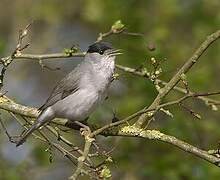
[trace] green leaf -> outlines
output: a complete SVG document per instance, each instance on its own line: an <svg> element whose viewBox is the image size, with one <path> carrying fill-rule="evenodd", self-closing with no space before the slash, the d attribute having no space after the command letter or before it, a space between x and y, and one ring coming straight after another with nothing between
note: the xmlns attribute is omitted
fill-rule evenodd
<svg viewBox="0 0 220 180"><path fill-rule="evenodd" d="M218 107L216 105L212 104L211 107L213 111L218 111Z"/></svg>
<svg viewBox="0 0 220 180"><path fill-rule="evenodd" d="M117 32L123 29L125 26L121 21L122 20L119 20L117 21L113 24L111 28L113 32Z"/></svg>
<svg viewBox="0 0 220 180"><path fill-rule="evenodd" d="M103 166L103 169L101 170L100 177L106 179L111 177L111 175L112 177L111 172L107 166Z"/></svg>

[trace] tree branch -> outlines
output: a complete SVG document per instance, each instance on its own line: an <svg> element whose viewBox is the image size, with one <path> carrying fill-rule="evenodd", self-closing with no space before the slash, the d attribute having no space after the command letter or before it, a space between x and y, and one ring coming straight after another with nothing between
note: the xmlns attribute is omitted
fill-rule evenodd
<svg viewBox="0 0 220 180"><path fill-rule="evenodd" d="M70 54L63 52L65 53L60 53L44 54L23 54L17 55L16 54L15 59L25 59L40 60L52 59L61 58L79 57L83 57L85 56L85 52L80 52L70 53Z"/></svg>
<svg viewBox="0 0 220 180"><path fill-rule="evenodd" d="M86 159L87 159L90 149L91 146L93 141L94 141L94 139L90 137L90 133L92 133L88 131L84 131L85 141L84 150L82 156L81 155L78 159L78 162L76 170L74 173L69 179L74 180L78 179L77 178L81 173L83 169L83 164Z"/></svg>
<svg viewBox="0 0 220 180"><path fill-rule="evenodd" d="M125 126L114 133L115 136L120 136L139 137L152 140L157 140L159 141L168 143L177 147L182 150L186 152L188 152L217 166L220 167L220 158L216 157L217 156L212 155L207 151L202 150L183 141L176 138L176 137L164 134L159 131L155 130L145 130L137 128L133 126ZM107 133L106 136L108 133L107 131Z"/></svg>
<svg viewBox="0 0 220 180"><path fill-rule="evenodd" d="M193 65L197 62L200 57L210 45L220 37L220 30L207 37L207 38L191 57L171 79L168 83L165 82L156 78L153 82L156 84L160 83L165 87L157 89L159 92L157 96L151 105L123 119L113 123L111 123L99 128L92 127L93 132L88 131L88 133L84 134L85 140L84 151L79 150L78 152L80 155L75 173L69 179L76 179L80 174L82 172L87 173L84 169L84 164L89 168L93 168L89 166L90 162L89 155L90 148L94 139L97 135L112 136L117 136L136 137L159 141L168 143L207 161L220 167L220 158L214 154L210 154L210 152L202 150L183 141L173 136L167 135L157 130L147 130L140 128L149 120L154 116L157 111L161 110L165 107L179 103L191 97L195 97L202 100L207 104L215 105L214 104L220 105L220 101L213 100L203 96L208 96L220 93L219 92L211 93L195 93L177 86L178 82L181 80L181 76L188 72ZM30 24L24 30L19 32L19 40L14 52L8 57L1 58L1 62L3 67L0 79L2 81L7 66L15 59L25 59L38 60L40 64L42 60L51 59L77 57L81 57L85 56L86 52L80 52L76 49L65 50L63 53L43 54L26 54L22 52L30 44L22 45L22 40L27 34ZM24 106L16 103L7 97L3 95L0 98L0 108L5 110L16 116L18 114L27 117L35 118L39 115L39 111L35 108ZM118 34L123 32L125 28L121 21L117 21L111 28L111 30L105 33L101 33L96 41L100 41L104 38L114 34ZM42 138L38 136L37 137L51 145L61 152L71 160L76 159L75 156L58 144L51 142L50 141L45 134L38 130ZM173 101L161 104L162 99L173 89L174 89L187 95ZM147 72L126 67L120 65L116 65L117 68L126 72L152 80L150 76ZM49 125L45 127L64 143L71 147L74 145L63 137L52 127ZM69 121L62 119L56 119L52 122L75 129ZM129 121L139 116L139 120L132 126L125 124ZM5 125L0 122L7 135L9 135L4 126ZM29 121L26 117L24 121Z"/></svg>
<svg viewBox="0 0 220 180"><path fill-rule="evenodd" d="M168 143L177 147L181 149L186 152L188 152L194 155L198 156L198 157L218 166L219 166L220 159L215 156L210 154L206 151L200 149L187 143L176 138L172 136L164 134L156 130L145 130L137 128L133 126L118 126L121 124L118 122L114 123L116 124L113 123L109 125L104 126L103 130L101 128L96 131L92 132L90 135L91 137L95 136L99 134L106 136L122 136L135 137L139 137L153 140L157 140ZM8 102L10 101L5 96L0 98L0 109L2 109L25 116L30 117L36 117L38 116L38 112L36 108L28 107L17 104L12 101ZM60 121L62 120L58 121L63 125L65 126L67 122L66 120ZM181 100L188 98L188 96L184 96ZM123 121L123 123L127 121L126 117ZM180 102L178 101L174 101L173 104ZM199 94L200 96L205 95L203 94ZM208 93L209 95L214 93ZM170 103L167 105L171 105L171 103ZM166 104L162 105L164 106L168 104Z"/></svg>
<svg viewBox="0 0 220 180"><path fill-rule="evenodd" d="M181 75L187 73L194 64L198 61L200 57L211 44L217 40L220 36L220 30L217 31L209 36L207 38L195 52L192 56L180 69L171 79L160 91L157 96L153 102L149 107L149 109L153 109L157 107L161 102L164 97L172 90L181 79ZM148 116L147 114L142 114L135 124L135 126L140 128L148 119L153 117L153 113L152 116Z"/></svg>

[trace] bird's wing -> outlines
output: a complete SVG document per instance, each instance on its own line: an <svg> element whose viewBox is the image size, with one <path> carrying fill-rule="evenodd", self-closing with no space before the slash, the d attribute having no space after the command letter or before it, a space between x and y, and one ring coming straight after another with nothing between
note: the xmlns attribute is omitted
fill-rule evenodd
<svg viewBox="0 0 220 180"><path fill-rule="evenodd" d="M44 104L39 108L39 110L43 110L50 106L51 106L57 102L58 101L63 99L71 94L72 94L78 90L79 80L81 76L82 72L80 72L79 67L79 66L77 67L67 75L59 82L57 84L53 90L51 94Z"/></svg>

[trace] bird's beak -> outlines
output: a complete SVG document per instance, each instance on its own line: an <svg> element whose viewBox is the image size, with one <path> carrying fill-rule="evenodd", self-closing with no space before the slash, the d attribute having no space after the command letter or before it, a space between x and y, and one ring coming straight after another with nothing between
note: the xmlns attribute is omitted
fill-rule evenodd
<svg viewBox="0 0 220 180"><path fill-rule="evenodd" d="M109 57L120 55L124 53L120 52L123 50L119 49L112 49L114 50L110 50L107 54L109 56L111 56Z"/></svg>

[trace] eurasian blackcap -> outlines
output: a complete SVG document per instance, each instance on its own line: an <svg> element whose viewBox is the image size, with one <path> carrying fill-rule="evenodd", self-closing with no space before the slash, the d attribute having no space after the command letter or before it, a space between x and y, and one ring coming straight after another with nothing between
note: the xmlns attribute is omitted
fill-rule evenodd
<svg viewBox="0 0 220 180"><path fill-rule="evenodd" d="M44 105L39 108L41 112L34 124L24 134L17 143L17 146L23 144L26 139L32 132L40 127L46 123L52 120L57 117L60 118L65 118L74 122L76 121L81 122L88 118L91 113L96 109L97 105L101 103L105 99L107 95L107 90L112 80L115 67L115 59L116 55L122 54L117 50L113 49L109 43L103 42L96 42L89 47L84 59L78 66L61 80L56 86L47 100Z"/></svg>

